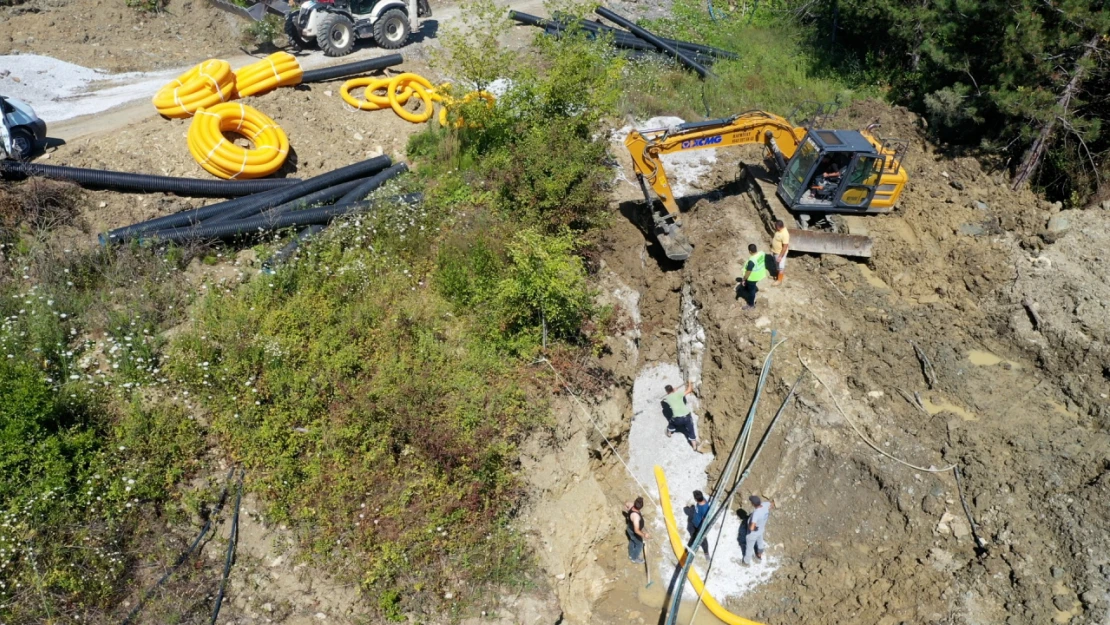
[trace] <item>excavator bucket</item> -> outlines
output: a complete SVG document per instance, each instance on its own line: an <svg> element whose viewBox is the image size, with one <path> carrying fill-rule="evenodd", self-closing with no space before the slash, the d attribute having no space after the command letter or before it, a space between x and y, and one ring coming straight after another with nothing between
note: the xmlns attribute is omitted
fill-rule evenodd
<svg viewBox="0 0 1110 625"><path fill-rule="evenodd" d="M790 228L790 250L793 251L822 254L831 254L850 257L858 257L867 258L871 256L873 242L870 237L861 235L842 234L802 229Z"/></svg>
<svg viewBox="0 0 1110 625"><path fill-rule="evenodd" d="M244 7L237 4L231 0L210 0L214 6L223 10L253 21L261 21L269 11L278 15L284 16L290 11L289 4L284 0L261 0L253 4L249 7Z"/></svg>

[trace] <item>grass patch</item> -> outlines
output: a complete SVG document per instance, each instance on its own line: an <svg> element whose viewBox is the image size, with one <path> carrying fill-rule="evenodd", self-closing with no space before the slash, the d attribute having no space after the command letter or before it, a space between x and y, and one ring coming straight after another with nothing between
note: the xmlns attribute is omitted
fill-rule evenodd
<svg viewBox="0 0 1110 625"><path fill-rule="evenodd" d="M639 118L663 115L675 115L688 120L723 117L753 109L759 109L785 116L810 102L830 102L840 98L843 103L876 94L851 89L846 81L816 70L818 66L805 44L806 30L792 24L760 17L754 23L740 18L712 21L708 19L701 4L681 0L675 3L672 17L647 24L653 31L665 36L719 47L737 53L739 60L720 60L710 68L718 77L700 80L697 75L666 60L632 62L619 90L622 94L621 112Z"/></svg>

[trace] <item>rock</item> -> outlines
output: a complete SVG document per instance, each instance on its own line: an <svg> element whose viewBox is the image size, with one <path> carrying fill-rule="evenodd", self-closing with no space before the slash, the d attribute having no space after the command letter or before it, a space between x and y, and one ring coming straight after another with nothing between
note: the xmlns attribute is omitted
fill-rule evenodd
<svg viewBox="0 0 1110 625"><path fill-rule="evenodd" d="M868 397L875 399L880 398L884 396L884 392L880 390L874 390L876 391L871 391L867 393Z"/></svg>
<svg viewBox="0 0 1110 625"><path fill-rule="evenodd" d="M273 612L274 608L272 603L267 602L267 603L262 604L261 608L265 611L268 612Z"/></svg>
<svg viewBox="0 0 1110 625"><path fill-rule="evenodd" d="M950 180L949 185L953 188L960 191L964 190L964 185L960 182L956 180Z"/></svg>
<svg viewBox="0 0 1110 625"><path fill-rule="evenodd" d="M566 576L564 573L560 573L555 576L555 580L556 579L560 581L564 580Z"/></svg>
<svg viewBox="0 0 1110 625"><path fill-rule="evenodd" d="M326 90L323 92L325 96L330 97L334 96L333 95L333 92L330 90Z"/></svg>
<svg viewBox="0 0 1110 625"><path fill-rule="evenodd" d="M1064 577L1065 572L1063 568L1058 566L1051 566L1051 574L1054 579L1060 579Z"/></svg>
<svg viewBox="0 0 1110 625"><path fill-rule="evenodd" d="M981 224L961 224L958 229L959 233L968 236L983 236L987 234L986 228Z"/></svg>
<svg viewBox="0 0 1110 625"><path fill-rule="evenodd" d="M950 178L949 177L949 175L947 171L942 171L940 175L946 179Z"/></svg>
<svg viewBox="0 0 1110 625"><path fill-rule="evenodd" d="M1063 205L1061 201L1056 201L1049 205L1049 210L1054 213L1059 212L1063 209Z"/></svg>
<svg viewBox="0 0 1110 625"><path fill-rule="evenodd" d="M956 517L950 513L946 511L942 515L934 531L936 534L947 535L951 534L952 531L950 525L954 521Z"/></svg>
<svg viewBox="0 0 1110 625"><path fill-rule="evenodd" d="M1072 211L1065 211L1065 212L1055 215L1049 219L1046 228L1048 232L1057 235L1063 234L1069 230L1071 226L1071 222L1068 214Z"/></svg>
<svg viewBox="0 0 1110 625"><path fill-rule="evenodd" d="M1110 210L1110 200L1104 200L1100 205L1101 209L1106 210Z"/></svg>
<svg viewBox="0 0 1110 625"><path fill-rule="evenodd" d="M0 71L0 78L5 78L9 76L10 74L10 70L5 69L5 70Z"/></svg>
<svg viewBox="0 0 1110 625"><path fill-rule="evenodd" d="M362 141L364 138L362 134L357 132L355 132L351 137L357 141Z"/></svg>
<svg viewBox="0 0 1110 625"><path fill-rule="evenodd" d="M1053 598L1053 603L1058 610L1065 611L1070 611L1074 606L1074 601L1070 597L1063 595L1058 595Z"/></svg>
<svg viewBox="0 0 1110 625"><path fill-rule="evenodd" d="M986 211L989 209L989 205L985 202L977 200L973 203L973 207L977 209L982 211Z"/></svg>
<svg viewBox="0 0 1110 625"><path fill-rule="evenodd" d="M318 612L314 615L316 619L322 620L326 620L327 618L327 614L322 612Z"/></svg>

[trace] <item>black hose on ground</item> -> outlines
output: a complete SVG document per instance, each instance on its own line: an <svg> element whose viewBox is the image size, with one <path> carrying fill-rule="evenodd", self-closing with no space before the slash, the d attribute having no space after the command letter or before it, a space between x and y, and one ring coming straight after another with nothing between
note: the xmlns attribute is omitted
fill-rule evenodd
<svg viewBox="0 0 1110 625"><path fill-rule="evenodd" d="M329 187L376 172L389 165L393 161L387 156L383 155L344 167L278 190L181 212L110 231L100 237L102 244L122 242L136 235L159 230L164 230L190 224L195 224L225 211L245 212L256 207L263 209L279 205Z"/></svg>
<svg viewBox="0 0 1110 625"><path fill-rule="evenodd" d="M317 191L276 206L270 207L256 203L249 206L241 206L224 211L202 221L204 225L229 222L253 216L265 210L271 211L281 208L288 208L288 210L299 210L321 204L331 203L364 182L368 178L360 178Z"/></svg>
<svg viewBox="0 0 1110 625"><path fill-rule="evenodd" d="M630 31L638 37L654 45L661 51L676 58L680 62L696 72L703 78L713 75L709 70L669 44L663 41L650 32L640 27L616 13L604 7L599 7L594 10L597 14Z"/></svg>
<svg viewBox="0 0 1110 625"><path fill-rule="evenodd" d="M19 180L29 177L38 177L73 182L85 188L102 189L125 192L153 192L172 193L183 196L225 198L240 197L289 186L301 181L297 179L280 179L276 178L238 181L196 179L140 174L103 170L20 162L12 160L0 160L0 177L7 180Z"/></svg>
<svg viewBox="0 0 1110 625"><path fill-rule="evenodd" d="M210 620L210 625L216 624L225 593L230 572L238 542L240 510L245 470L241 468L239 476L236 501L225 559L225 563L222 577Z"/></svg>
<svg viewBox="0 0 1110 625"><path fill-rule="evenodd" d="M211 225L201 225L190 228L169 229L156 231L142 236L158 243L227 238L235 236L290 227L327 223L336 217L378 205L381 202L361 201L296 211L292 211L276 215L267 213L247 219ZM403 171L400 164L380 173L382 183Z"/></svg>
<svg viewBox="0 0 1110 625"><path fill-rule="evenodd" d="M400 174L408 171L407 165L402 162L364 181L340 197L337 203L342 204L359 201L365 199L373 191L378 188L388 180Z"/></svg>
<svg viewBox="0 0 1110 625"><path fill-rule="evenodd" d="M392 54L386 56L308 71L303 73L301 84L325 81L343 77L361 74L394 66L403 63L403 57L399 54Z"/></svg>

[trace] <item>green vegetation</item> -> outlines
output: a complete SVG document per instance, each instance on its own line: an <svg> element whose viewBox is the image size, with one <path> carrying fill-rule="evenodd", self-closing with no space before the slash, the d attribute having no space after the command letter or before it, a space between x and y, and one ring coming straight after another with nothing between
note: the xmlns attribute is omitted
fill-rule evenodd
<svg viewBox="0 0 1110 625"><path fill-rule="evenodd" d="M817 59L806 47L806 30L795 24L778 20L756 25L737 19L715 22L707 19L703 4L681 1L675 3L672 17L648 25L657 32L680 39L700 42L732 51L739 55L739 60L720 60L711 67L717 78L704 81L669 60L637 61L619 90L623 93L622 111L635 116L676 115L688 120L723 117L752 109L761 109L785 116L808 103L847 102L854 98L874 96L879 92L865 87L853 89L847 80L816 71Z"/></svg>
<svg viewBox="0 0 1110 625"><path fill-rule="evenodd" d="M249 23L242 29L240 43L244 46L252 46L256 47L273 46L276 39L284 34L284 18L271 13L266 13L263 19Z"/></svg>

